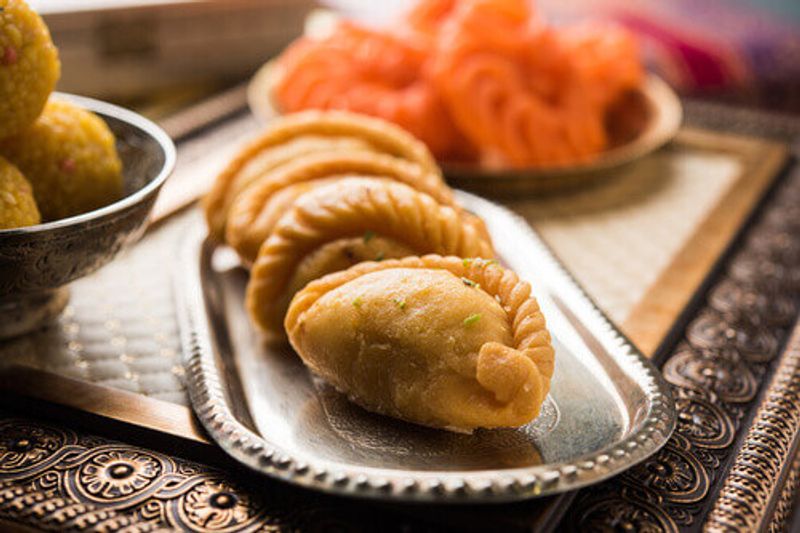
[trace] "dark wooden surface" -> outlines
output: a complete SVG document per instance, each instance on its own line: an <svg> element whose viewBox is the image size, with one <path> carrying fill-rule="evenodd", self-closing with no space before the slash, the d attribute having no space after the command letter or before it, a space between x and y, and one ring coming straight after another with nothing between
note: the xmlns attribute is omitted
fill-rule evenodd
<svg viewBox="0 0 800 533"><path fill-rule="evenodd" d="M432 507L423 505L386 505L321 495L257 476L219 455L210 464L183 459L175 455L98 436L93 432L73 429L49 419L13 413L5 405L0 415L0 519L30 527L61 531L78 529L148 531L166 528L215 531L287 530L318 531L442 531L451 530L478 531L490 526L503 531L523 531L550 527L557 517L548 516L539 511L546 508L523 503L507 506Z"/></svg>

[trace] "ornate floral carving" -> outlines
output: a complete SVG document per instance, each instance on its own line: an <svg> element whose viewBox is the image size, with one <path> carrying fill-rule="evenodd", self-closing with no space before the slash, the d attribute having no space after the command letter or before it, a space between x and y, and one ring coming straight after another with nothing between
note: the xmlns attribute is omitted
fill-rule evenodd
<svg viewBox="0 0 800 533"><path fill-rule="evenodd" d="M57 453L67 443L69 436L56 430L43 425L32 424L19 420L8 420L0 423L0 474L21 471L38 465Z"/></svg>
<svg viewBox="0 0 800 533"><path fill-rule="evenodd" d="M79 435L63 429L34 422L5 418L0 413L0 517L23 522L38 528L52 530L91 530L140 532L157 530L250 531L268 529L281 524L275 514L267 515L263 503L230 482L222 472L190 462L131 446L113 443L101 438Z"/></svg>
<svg viewBox="0 0 800 533"><path fill-rule="evenodd" d="M635 476L643 485L661 493L666 493L670 502L686 503L695 502L704 497L709 487L708 475L701 462L692 454L690 449L684 449L671 441L656 454L636 467Z"/></svg>
<svg viewBox="0 0 800 533"><path fill-rule="evenodd" d="M244 527L265 519L259 509L255 506L245 492L236 489L228 483L220 479L207 479L196 485L188 492L180 498L176 505L177 514L180 518L178 523L190 525L194 530L217 531L229 530L232 526Z"/></svg>
<svg viewBox="0 0 800 533"><path fill-rule="evenodd" d="M728 414L717 405L706 399L699 397L676 396L676 409L678 413L678 423L679 433L685 435L705 448L710 448L714 449L725 448L731 444L735 435L734 423Z"/></svg>
<svg viewBox="0 0 800 533"><path fill-rule="evenodd" d="M92 456L81 468L78 474L79 484L90 496L100 499L110 500L129 496L144 489L153 483L162 471L161 463L157 458L150 454L128 449L102 451Z"/></svg>
<svg viewBox="0 0 800 533"><path fill-rule="evenodd" d="M578 503L578 507L581 511L577 521L574 525L575 531L611 531L645 533L671 533L679 531L674 522L661 508L648 502L631 499L609 498L594 500L584 506L582 501Z"/></svg>
<svg viewBox="0 0 800 533"><path fill-rule="evenodd" d="M697 351L687 348L678 352L668 360L663 369L664 376L669 382L682 387L710 391L723 401L733 403L743 403L748 402L754 398L758 384L752 371L746 363L742 361L736 352L728 351Z"/></svg>
<svg viewBox="0 0 800 533"><path fill-rule="evenodd" d="M749 362L766 362L775 357L779 345L777 335L771 330L776 326L786 326L794 319L796 309L793 301L784 296L769 299L753 296L752 300L764 300L759 304L764 308L748 310L743 315L728 311L722 312L710 309L703 313L691 323L687 331L687 337L692 345L700 349L733 351ZM752 293L741 292L737 295L746 302L751 299ZM725 307L718 303L719 307Z"/></svg>

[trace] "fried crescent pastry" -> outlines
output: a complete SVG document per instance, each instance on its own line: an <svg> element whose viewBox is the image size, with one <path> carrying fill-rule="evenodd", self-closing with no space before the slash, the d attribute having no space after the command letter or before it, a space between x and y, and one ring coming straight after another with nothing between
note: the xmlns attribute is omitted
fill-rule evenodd
<svg viewBox="0 0 800 533"><path fill-rule="evenodd" d="M307 268L303 264L314 252L343 239L362 238L365 242L377 237L386 240L386 250L371 259L379 260L406 256L410 250L415 254L437 253L467 257L493 257L493 249L477 220L462 218L455 209L439 204L430 196L401 183L364 178L347 178L311 191L300 197L294 206L282 217L260 249L252 270L247 290L246 305L251 318L264 331L279 334L286 309L293 295L289 286L299 287L330 272L323 269ZM359 256L350 260L351 265L364 259Z"/></svg>
<svg viewBox="0 0 800 533"><path fill-rule="evenodd" d="M358 150L368 151L373 148L363 140L351 137L328 137L313 135L300 135L281 144L267 148L251 156L235 174L225 188L214 192L214 188L204 200L205 214L211 236L219 241L223 239L230 207L241 192L263 176L287 163L320 151L337 150L341 151Z"/></svg>
<svg viewBox="0 0 800 533"><path fill-rule="evenodd" d="M291 343L306 365L364 408L419 424L468 432L476 428L517 427L536 418L549 389L554 367L554 353L544 318L528 284L492 261L432 255L373 263L363 263L312 282L293 298L284 323Z"/></svg>
<svg viewBox="0 0 800 533"><path fill-rule="evenodd" d="M312 110L285 116L273 121L268 129L240 151L217 177L214 184L204 200L205 210L211 236L219 240L223 238L228 206L242 187L231 187L239 179L240 174L253 159L265 151L288 142L298 137L311 136L335 139L343 137L357 139L365 143L373 150L415 162L432 173L440 174L440 170L426 146L400 127L382 120L344 111L316 111Z"/></svg>
<svg viewBox="0 0 800 533"><path fill-rule="evenodd" d="M260 247L270 234L279 217L299 195L318 185L330 182L325 178L354 175L380 176L404 183L415 189L428 194L441 204L456 207L452 192L438 174L424 169L418 164L392 156L363 150L334 151L330 150L312 154L284 165L263 176L237 196L231 205L228 214L225 235L225 241L236 250L245 262L250 263L254 261Z"/></svg>

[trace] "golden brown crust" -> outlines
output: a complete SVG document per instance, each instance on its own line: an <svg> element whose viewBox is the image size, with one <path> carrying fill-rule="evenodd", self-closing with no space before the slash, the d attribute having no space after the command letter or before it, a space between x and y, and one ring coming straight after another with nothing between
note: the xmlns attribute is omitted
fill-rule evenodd
<svg viewBox="0 0 800 533"><path fill-rule="evenodd" d="M456 206L452 192L439 175L426 170L419 165L393 156L361 150L335 151L331 150L316 153L286 164L263 176L245 190L233 201L228 212L225 236L226 242L235 249L246 263L253 263L261 245L268 237L274 227L274 217L268 217L268 202L277 191L295 184L335 176L361 175L385 177L408 185L431 196L442 205Z"/></svg>
<svg viewBox="0 0 800 533"><path fill-rule="evenodd" d="M482 387L492 392L500 405L510 402L518 393L524 381L532 378L526 367L529 363L516 356L521 355L535 366L536 372L532 375L536 383L534 416L536 416L550 388L550 382L554 369L554 353L543 315L528 283L519 280L516 274L499 266L496 262L483 259L466 259L450 256L429 255L422 257L411 257L395 260L361 263L347 270L330 274L310 283L294 297L286 314L284 324L293 345L300 345L294 336L302 334L297 326L304 321L303 315L326 293L369 273L392 269L442 269L478 284L483 291L496 298L507 314L513 337L513 346L506 346L497 342L487 342L480 348L475 377ZM493 364L500 359L505 359L502 365Z"/></svg>
<svg viewBox="0 0 800 533"><path fill-rule="evenodd" d="M210 234L215 240L222 241L231 205L245 189L265 175L285 165L320 151L329 151L333 150L344 152L352 150L373 151L373 147L363 140L352 137L327 137L316 135L300 135L273 146L267 147L250 157L222 191L223 195L219 196L209 193L204 200L205 215Z"/></svg>
<svg viewBox="0 0 800 533"><path fill-rule="evenodd" d="M262 246L252 269L247 291L246 305L253 320L263 330L277 333L282 325L286 305L281 297L291 275L303 257L320 246L337 239L362 235L366 232L372 232L404 244L420 253L436 253L466 257L493 257L494 253L490 242L483 238L480 227L472 221L463 219L453 208L439 204L431 197L400 183L371 180L366 178L348 178L329 186L321 187L302 196L295 206L283 216L269 238Z"/></svg>
<svg viewBox="0 0 800 533"><path fill-rule="evenodd" d="M338 137L353 137L365 140L377 150L418 164L434 174L440 174L439 168L426 146L401 128L385 121L345 111L319 111L313 110L284 116L275 120L267 130L241 150L217 177L214 184L204 200L204 204L210 232L212 237L219 239L223 238L227 206L230 202L231 185L239 173L251 159L263 151L299 136L308 135Z"/></svg>

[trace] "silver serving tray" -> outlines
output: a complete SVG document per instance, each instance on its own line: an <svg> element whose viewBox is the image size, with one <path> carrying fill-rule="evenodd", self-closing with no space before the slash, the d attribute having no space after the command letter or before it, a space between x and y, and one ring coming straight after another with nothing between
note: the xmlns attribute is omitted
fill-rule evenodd
<svg viewBox="0 0 800 533"><path fill-rule="evenodd" d="M256 471L303 486L332 493L384 499L428 501L510 501L572 490L615 475L653 454L667 441L676 421L670 390L657 371L607 319L564 270L525 222L504 208L461 191L457 199L486 221L502 262L532 283L554 339L556 366L551 390L539 418L519 429L478 430L470 436L421 427L364 411L308 372L289 346L265 344L250 324L243 303L247 275L227 249L215 249L198 230L187 239L176 281L180 324L191 404L210 435L229 455Z"/></svg>

